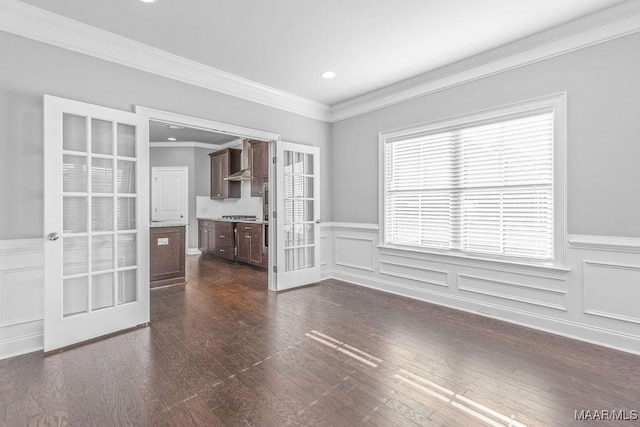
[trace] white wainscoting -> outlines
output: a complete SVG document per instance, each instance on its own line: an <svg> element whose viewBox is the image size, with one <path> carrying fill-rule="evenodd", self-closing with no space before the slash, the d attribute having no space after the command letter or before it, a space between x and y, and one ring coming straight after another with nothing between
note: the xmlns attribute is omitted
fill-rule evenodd
<svg viewBox="0 0 640 427"><path fill-rule="evenodd" d="M14 240L0 241L0 359L43 349L44 284L44 239L22 239Z"/></svg>
<svg viewBox="0 0 640 427"><path fill-rule="evenodd" d="M460 260L413 252L409 253L379 247L377 224L326 223L321 226L321 278L334 278L380 290L455 308L634 353L640 353L640 256L636 240L593 236L571 236L567 245L568 271L540 269ZM44 242L41 238L20 240L0 241L0 359L43 349Z"/></svg>
<svg viewBox="0 0 640 427"><path fill-rule="evenodd" d="M477 260L459 259L414 251L410 252L379 246L378 226L374 224L329 223L322 226L323 257L329 256L328 269L323 264L323 278L330 277L359 285L476 313L549 332L634 353L640 353L640 257L636 239L589 236L570 236L567 246L567 269L553 269ZM331 239L331 245L324 244L326 239Z"/></svg>
<svg viewBox="0 0 640 427"><path fill-rule="evenodd" d="M640 266L625 265L588 261L583 261L583 267L584 313L596 316L604 317L621 321L640 324L640 300L637 296L640 292Z"/></svg>

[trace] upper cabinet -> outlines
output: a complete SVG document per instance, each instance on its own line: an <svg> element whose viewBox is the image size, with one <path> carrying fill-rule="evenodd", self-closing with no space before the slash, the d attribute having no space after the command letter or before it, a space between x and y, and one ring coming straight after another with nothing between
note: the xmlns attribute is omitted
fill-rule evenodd
<svg viewBox="0 0 640 427"><path fill-rule="evenodd" d="M211 162L211 190L210 197L213 199L241 198L241 181L226 181L224 178L241 169L241 162L242 150L228 148L210 154Z"/></svg>
<svg viewBox="0 0 640 427"><path fill-rule="evenodd" d="M269 153L269 147L267 142L254 140L249 140L249 160L251 171L251 197L263 197L263 183L268 179L269 165L268 161Z"/></svg>

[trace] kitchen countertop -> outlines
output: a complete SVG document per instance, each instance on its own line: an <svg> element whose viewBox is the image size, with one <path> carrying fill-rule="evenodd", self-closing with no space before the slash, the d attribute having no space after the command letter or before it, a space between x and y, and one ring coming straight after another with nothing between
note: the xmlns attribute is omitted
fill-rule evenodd
<svg viewBox="0 0 640 427"><path fill-rule="evenodd" d="M268 221L256 220L239 220L233 219L219 218L215 218L199 217L196 219L201 220L209 221L226 222L246 223L261 224L268 224Z"/></svg>
<svg viewBox="0 0 640 427"><path fill-rule="evenodd" d="M171 227L176 227L185 226L187 225L185 221L154 221L150 222L150 228Z"/></svg>

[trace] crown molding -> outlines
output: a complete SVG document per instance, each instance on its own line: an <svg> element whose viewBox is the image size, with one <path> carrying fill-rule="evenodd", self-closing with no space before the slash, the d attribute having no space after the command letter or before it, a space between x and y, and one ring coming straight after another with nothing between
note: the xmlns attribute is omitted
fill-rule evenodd
<svg viewBox="0 0 640 427"><path fill-rule="evenodd" d="M0 0L0 30L161 76L296 114L331 123L370 112L422 96L551 58L640 31L640 1L631 0L534 35L398 83L371 92L331 106L267 86L117 35L15 0Z"/></svg>
<svg viewBox="0 0 640 427"><path fill-rule="evenodd" d="M330 114L330 107L324 104L261 84L235 75L99 29L16 0L0 0L0 30L126 66L250 101L315 119L328 121Z"/></svg>
<svg viewBox="0 0 640 427"><path fill-rule="evenodd" d="M332 106L330 122L335 122L383 108L415 98L548 59L597 44L632 34L640 31L640 1L630 0L620 4L517 41L398 83L379 89Z"/></svg>

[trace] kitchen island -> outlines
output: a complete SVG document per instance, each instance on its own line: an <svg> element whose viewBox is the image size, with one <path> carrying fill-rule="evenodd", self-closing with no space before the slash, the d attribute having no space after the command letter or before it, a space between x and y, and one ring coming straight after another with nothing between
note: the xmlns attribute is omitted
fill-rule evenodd
<svg viewBox="0 0 640 427"><path fill-rule="evenodd" d="M186 223L182 221L161 221L150 223L150 287L152 288L185 283L185 235Z"/></svg>

